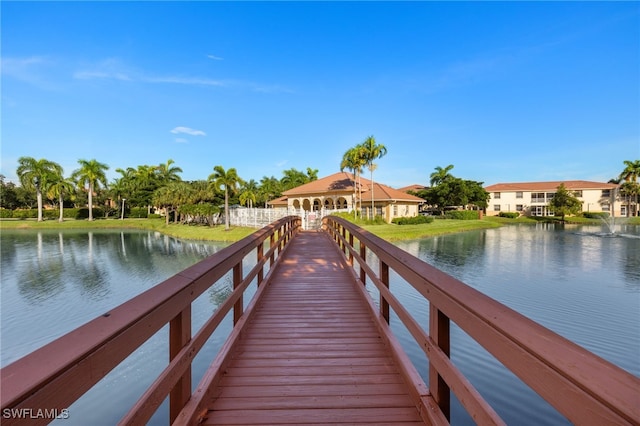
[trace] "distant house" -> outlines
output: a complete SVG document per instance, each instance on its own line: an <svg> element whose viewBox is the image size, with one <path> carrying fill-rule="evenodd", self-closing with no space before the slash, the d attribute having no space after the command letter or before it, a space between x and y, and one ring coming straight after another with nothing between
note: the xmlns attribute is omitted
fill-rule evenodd
<svg viewBox="0 0 640 426"><path fill-rule="evenodd" d="M360 182L362 197L362 203L357 201L360 194L358 190L358 183L354 181L353 174L346 172L339 172L294 188L284 192L282 197L273 200L267 203L273 207L284 207L302 209L306 211L335 210L352 211L357 208L362 208L362 213L364 217L372 216L371 203L373 192L373 202L376 216L383 216L388 223L395 217L409 217L418 215L418 206L425 201L418 197L376 182L372 185L371 181L361 177Z"/></svg>
<svg viewBox="0 0 640 426"><path fill-rule="evenodd" d="M553 211L549 208L549 201L554 195L558 187L562 184L582 202L582 211L587 212L607 212L616 216L625 216L627 212L624 206L616 198L617 184L595 182L579 180L570 180L566 181L532 182L510 183L500 183L484 187L491 194L486 214L495 216L502 212L517 212L529 216L548 216L553 215Z"/></svg>

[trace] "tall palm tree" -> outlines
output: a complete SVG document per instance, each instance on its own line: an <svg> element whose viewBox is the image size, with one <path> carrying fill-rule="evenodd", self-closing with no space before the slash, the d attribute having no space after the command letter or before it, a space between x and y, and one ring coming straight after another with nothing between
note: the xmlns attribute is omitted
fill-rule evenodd
<svg viewBox="0 0 640 426"><path fill-rule="evenodd" d="M261 196L264 200L265 207L266 209L268 201L276 197L280 196L282 191L282 187L281 183L278 179L273 176L269 177L265 176L260 180L260 186L259 191Z"/></svg>
<svg viewBox="0 0 640 426"><path fill-rule="evenodd" d="M435 167L435 172L431 173L430 178L430 186L436 186L453 176L448 172L454 168L454 165L449 165L444 168L439 166Z"/></svg>
<svg viewBox="0 0 640 426"><path fill-rule="evenodd" d="M166 163L162 163L157 166L156 171L161 184L161 185L165 185L171 182L175 182L182 180L178 174L183 172L182 168L171 166L175 163L173 159L169 159Z"/></svg>
<svg viewBox="0 0 640 426"><path fill-rule="evenodd" d="M47 197L53 198L57 197L59 204L59 217L58 221L63 223L64 219L64 195L72 193L75 188L74 182L70 179L64 178L61 167L59 174L52 176L52 180L47 193Z"/></svg>
<svg viewBox="0 0 640 426"><path fill-rule="evenodd" d="M43 201L42 197L43 193L47 191L50 184L55 178L56 175L62 173L62 167L57 163L44 159L37 160L32 157L20 157L18 160L18 167L16 171L22 186L26 189L35 189L36 193L38 213L37 221L43 221Z"/></svg>
<svg viewBox="0 0 640 426"><path fill-rule="evenodd" d="M363 155L362 154L362 147L359 145L348 150L344 154L340 166L340 170L348 169L352 171L353 177L354 201L354 217L356 217L358 209L357 204L359 199L361 205L361 194L357 191L361 191L360 178L365 164Z"/></svg>
<svg viewBox="0 0 640 426"><path fill-rule="evenodd" d="M230 168L225 171L223 167L219 165L214 167L214 172L207 178L213 184L216 189L221 190L224 186L225 204L225 230L230 230L229 205L229 190L237 191L237 186L243 182L241 178L239 177L235 168Z"/></svg>
<svg viewBox="0 0 640 426"><path fill-rule="evenodd" d="M374 191L373 171L378 167L374 162L374 161L383 157L387 152L387 148L382 144L378 144L373 136L369 136L361 145L364 160L366 165L370 171L371 175L371 194L372 216L375 216Z"/></svg>
<svg viewBox="0 0 640 426"><path fill-rule="evenodd" d="M81 186L87 185L88 193L89 221L94 221L92 212L93 204L93 193L102 185L105 189L107 186L107 181L105 171L109 169L108 164L101 163L94 159L88 160L81 159L77 161L81 167L73 172L72 177Z"/></svg>

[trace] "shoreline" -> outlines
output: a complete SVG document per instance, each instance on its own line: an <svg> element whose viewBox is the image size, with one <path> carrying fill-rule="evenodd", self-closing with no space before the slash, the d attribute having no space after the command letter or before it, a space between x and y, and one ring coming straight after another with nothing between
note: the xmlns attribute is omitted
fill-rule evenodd
<svg viewBox="0 0 640 426"><path fill-rule="evenodd" d="M222 225L211 227L199 225L170 224L166 225L164 219L98 219L91 222L87 220L67 220L60 222L53 220L38 222L32 219L2 219L0 223L0 230L75 229L132 229L157 231L169 236L189 240L212 241L227 243L235 242L255 232L257 228L233 227L227 232ZM458 220L450 219L436 220L430 224L410 225L363 225L362 228L390 242L426 238L454 233L483 229L488 229L517 224L536 224L541 222L532 218L509 219L493 217L486 217L481 220ZM571 220L566 223L572 225L601 225L599 220ZM621 219L624 224L635 225L640 225L640 217Z"/></svg>

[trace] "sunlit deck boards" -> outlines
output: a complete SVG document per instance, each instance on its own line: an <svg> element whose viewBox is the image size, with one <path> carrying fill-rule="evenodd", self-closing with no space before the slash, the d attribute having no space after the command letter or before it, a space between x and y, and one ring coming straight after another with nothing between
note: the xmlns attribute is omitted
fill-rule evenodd
<svg viewBox="0 0 640 426"><path fill-rule="evenodd" d="M358 293L352 276L342 263L340 256L327 237L321 233L307 232L295 237L273 276L272 281L236 349L224 377L216 388L215 397L203 424L378 424L424 424L409 394L408 389L378 331L364 301Z"/></svg>

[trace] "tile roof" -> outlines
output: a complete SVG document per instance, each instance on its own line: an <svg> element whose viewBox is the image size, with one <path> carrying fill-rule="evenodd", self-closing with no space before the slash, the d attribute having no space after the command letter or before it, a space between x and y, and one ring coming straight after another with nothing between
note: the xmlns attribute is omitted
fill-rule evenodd
<svg viewBox="0 0 640 426"><path fill-rule="evenodd" d="M603 189L612 189L618 186L615 184L578 180L569 180L567 181L530 182L508 183L499 183L487 186L485 190L489 192L529 191L554 191L563 183L567 189L572 190Z"/></svg>
<svg viewBox="0 0 640 426"><path fill-rule="evenodd" d="M419 191L424 190L430 188L428 187L423 185L417 184L412 184L414 185L405 186L407 187L398 188L398 190L403 192L412 191L416 192Z"/></svg>
<svg viewBox="0 0 640 426"><path fill-rule="evenodd" d="M346 172L339 172L283 192L283 196L291 198L297 196L309 196L342 193L350 194L354 192L354 187L353 174ZM424 200L420 198L382 184L374 182L374 200L379 201L384 201L399 200L413 202L423 202ZM360 177L363 201L370 199L371 181L363 177Z"/></svg>
<svg viewBox="0 0 640 426"><path fill-rule="evenodd" d="M340 172L328 176L291 189L283 192L283 195L289 196L305 194L316 194L334 192L342 192L353 193L354 191L353 174L346 172ZM362 177L361 179L362 185L368 184L371 182Z"/></svg>

